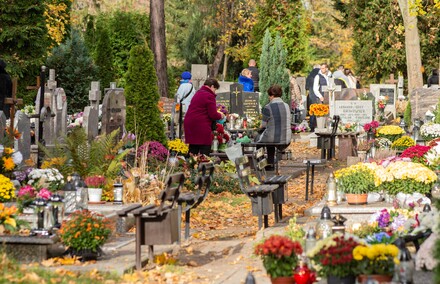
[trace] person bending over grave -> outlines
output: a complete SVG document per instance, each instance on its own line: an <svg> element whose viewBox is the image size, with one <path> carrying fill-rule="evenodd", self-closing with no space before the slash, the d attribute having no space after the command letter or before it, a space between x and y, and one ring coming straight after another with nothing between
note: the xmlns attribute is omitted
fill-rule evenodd
<svg viewBox="0 0 440 284"><path fill-rule="evenodd" d="M283 102L281 98L282 94L282 88L278 85L274 84L268 90L269 102L262 110L262 118L261 127L259 130L260 135L257 136L255 142L260 143L277 143L286 145L286 147L290 144L292 131L291 130L291 114L289 105ZM267 146L267 158L269 166L265 169L269 170L273 170L275 161L275 147L271 146Z"/></svg>
<svg viewBox="0 0 440 284"><path fill-rule="evenodd" d="M243 91L248 92L254 92L254 83L252 79L252 75L250 70L248 69L243 69L243 70L241 73L241 74L238 79L238 83L242 84L243 86Z"/></svg>
<svg viewBox="0 0 440 284"><path fill-rule="evenodd" d="M10 75L7 73L6 68L7 65L6 62L0 59L0 111L3 111L7 119L10 117L10 106L4 103L6 98L11 98L12 96L12 81Z"/></svg>
<svg viewBox="0 0 440 284"><path fill-rule="evenodd" d="M181 76L180 85L177 91L176 98L176 102L177 102L182 105L181 106L181 110L185 113L186 113L193 97L195 93L195 89L192 83L191 78L192 76L190 72L186 71L181 74Z"/></svg>
<svg viewBox="0 0 440 284"><path fill-rule="evenodd" d="M216 96L215 91L219 89L220 85L216 79L210 78L205 81L203 86L195 93L184 119L185 141L189 146L189 154L203 154L209 156L213 139L212 130L212 125L218 120L225 118L224 114L217 111L216 102Z"/></svg>

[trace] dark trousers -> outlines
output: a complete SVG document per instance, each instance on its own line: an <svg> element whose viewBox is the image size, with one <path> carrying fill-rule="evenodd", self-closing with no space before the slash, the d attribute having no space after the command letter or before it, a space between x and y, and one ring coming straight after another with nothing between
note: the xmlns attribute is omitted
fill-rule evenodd
<svg viewBox="0 0 440 284"><path fill-rule="evenodd" d="M207 156L209 156L211 151L211 145L198 145L190 144L189 147L189 151L188 155L191 154L195 155L199 154L203 154Z"/></svg>
<svg viewBox="0 0 440 284"><path fill-rule="evenodd" d="M266 146L267 160L269 166L274 166L275 160L275 147L271 146ZM264 146L257 146L257 150L258 149Z"/></svg>

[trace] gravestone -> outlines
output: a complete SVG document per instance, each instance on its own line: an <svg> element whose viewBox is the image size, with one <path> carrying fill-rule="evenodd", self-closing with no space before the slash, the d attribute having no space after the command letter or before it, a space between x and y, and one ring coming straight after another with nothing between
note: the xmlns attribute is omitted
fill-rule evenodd
<svg viewBox="0 0 440 284"><path fill-rule="evenodd" d="M23 160L27 160L30 158L31 148L30 122L30 118L24 113L18 110L15 119L14 127L21 134L20 138L15 140L14 147L15 150L20 151L23 156Z"/></svg>
<svg viewBox="0 0 440 284"><path fill-rule="evenodd" d="M110 134L113 130L119 129L119 139L121 139L124 131L126 116L126 102L123 88L116 88L115 84L112 84L111 88L105 88L105 94L102 105L102 133Z"/></svg>
<svg viewBox="0 0 440 284"><path fill-rule="evenodd" d="M375 100L378 101L379 96L383 96L388 97L387 104L384 111L387 112L392 112L394 117L396 116L396 110L395 103L397 99L396 85L394 84L370 84L370 92L375 96Z"/></svg>
<svg viewBox="0 0 440 284"><path fill-rule="evenodd" d="M219 84L220 84L220 88L217 91L217 93L229 92L230 88L231 85L235 83L234 82L220 81Z"/></svg>
<svg viewBox="0 0 440 284"><path fill-rule="evenodd" d="M5 130L7 126L6 121L6 116L3 111L0 111L0 139L4 137L5 135Z"/></svg>
<svg viewBox="0 0 440 284"><path fill-rule="evenodd" d="M440 96L440 89L422 88L417 88L412 91L410 95L410 100L412 108L411 107L412 113L412 118L418 118L425 119L425 115L428 110L433 111L433 107L437 106Z"/></svg>
<svg viewBox="0 0 440 284"><path fill-rule="evenodd" d="M55 115L54 120L54 133L56 138L61 142L60 139L67 131L67 97L63 88L56 88L53 94L54 94L52 102L52 109Z"/></svg>
<svg viewBox="0 0 440 284"><path fill-rule="evenodd" d="M305 91L307 91L305 87L306 83L306 78L304 77L296 77L297 84L299 85L302 97L303 96L307 96L307 92Z"/></svg>
<svg viewBox="0 0 440 284"><path fill-rule="evenodd" d="M342 122L347 123L358 123L361 125L371 122L373 118L373 106L372 101L364 100L336 100L335 103L334 115L339 115Z"/></svg>
<svg viewBox="0 0 440 284"><path fill-rule="evenodd" d="M241 116L254 117L258 117L260 112L259 101L259 93L253 92L243 92L243 84L235 83L230 86L230 92L218 93L216 98L216 102L223 105L227 108L229 113L235 113Z"/></svg>
<svg viewBox="0 0 440 284"><path fill-rule="evenodd" d="M85 107L83 115L83 123L87 136L88 140L91 141L97 137L99 133L99 103L101 96L100 85L98 81L91 81L91 89L89 92L89 98L90 106Z"/></svg>
<svg viewBox="0 0 440 284"><path fill-rule="evenodd" d="M192 64L191 67L191 71L192 79L191 77L194 86L197 91L204 83L204 82L208 77L208 65L204 64Z"/></svg>

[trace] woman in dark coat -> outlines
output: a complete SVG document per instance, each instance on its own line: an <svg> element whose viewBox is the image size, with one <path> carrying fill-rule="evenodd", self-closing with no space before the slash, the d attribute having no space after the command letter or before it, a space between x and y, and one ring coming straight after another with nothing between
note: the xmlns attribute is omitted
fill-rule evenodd
<svg viewBox="0 0 440 284"><path fill-rule="evenodd" d="M220 88L218 81L210 78L206 80L203 86L195 93L184 119L184 125L185 141L189 146L189 153L196 154L202 154L209 155L211 150L211 146L213 138L212 133L212 129L211 127L213 122L224 118L224 114L217 111L216 104L216 96L215 91Z"/></svg>
<svg viewBox="0 0 440 284"><path fill-rule="evenodd" d="M10 109L9 105L4 104L5 98L11 98L12 96L12 81L10 76L6 71L5 69L7 65L6 62L0 59L0 111L3 111L7 119L10 115Z"/></svg>

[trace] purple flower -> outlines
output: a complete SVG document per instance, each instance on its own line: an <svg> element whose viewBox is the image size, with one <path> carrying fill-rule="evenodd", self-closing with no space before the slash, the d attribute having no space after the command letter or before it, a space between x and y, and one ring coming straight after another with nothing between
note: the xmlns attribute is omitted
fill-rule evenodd
<svg viewBox="0 0 440 284"><path fill-rule="evenodd" d="M138 148L137 156L138 154L138 156L142 155L145 150L148 149L148 157L154 159L156 159L160 161L165 161L165 160L169 153L167 148L160 143L161 142L153 141L148 141L150 142L146 142Z"/></svg>
<svg viewBox="0 0 440 284"><path fill-rule="evenodd" d="M393 231L397 230L397 229L405 224L406 220L405 216L403 215L399 215L395 217L394 216L393 221L390 226Z"/></svg>
<svg viewBox="0 0 440 284"><path fill-rule="evenodd" d="M381 213L377 219L379 227L383 228L387 227L390 221L390 215L387 209L383 209L382 211L381 209Z"/></svg>
<svg viewBox="0 0 440 284"><path fill-rule="evenodd" d="M13 172L13 173L17 181L18 180L20 182L24 181L27 177L27 175L25 171L17 171Z"/></svg>

